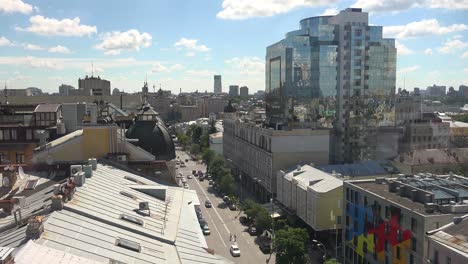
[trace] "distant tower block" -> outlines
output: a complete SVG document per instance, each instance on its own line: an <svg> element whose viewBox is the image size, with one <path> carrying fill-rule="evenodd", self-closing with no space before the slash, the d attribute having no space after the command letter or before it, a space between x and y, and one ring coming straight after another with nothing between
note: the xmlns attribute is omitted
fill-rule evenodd
<svg viewBox="0 0 468 264"><path fill-rule="evenodd" d="M214 75L214 92L215 94L219 94L222 93L222 86L221 75Z"/></svg>

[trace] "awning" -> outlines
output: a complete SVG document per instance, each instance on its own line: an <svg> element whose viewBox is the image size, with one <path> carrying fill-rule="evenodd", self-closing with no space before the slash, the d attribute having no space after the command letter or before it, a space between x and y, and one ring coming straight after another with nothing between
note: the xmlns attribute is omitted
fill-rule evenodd
<svg viewBox="0 0 468 264"><path fill-rule="evenodd" d="M280 206L274 203L270 202L262 205L263 207L267 209L270 215L273 219L278 218L284 215L284 211L280 208Z"/></svg>

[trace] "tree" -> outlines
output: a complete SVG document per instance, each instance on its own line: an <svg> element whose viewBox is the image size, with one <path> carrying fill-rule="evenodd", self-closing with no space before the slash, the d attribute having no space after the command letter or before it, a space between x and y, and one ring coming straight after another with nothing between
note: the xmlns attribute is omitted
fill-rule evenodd
<svg viewBox="0 0 468 264"><path fill-rule="evenodd" d="M203 131L201 127L202 126L195 125L194 129L193 130L191 135L192 137L192 142L198 144L200 144L201 138Z"/></svg>
<svg viewBox="0 0 468 264"><path fill-rule="evenodd" d="M227 173L221 176L219 184L220 190L227 195L232 195L234 192L234 179L230 172L228 170Z"/></svg>
<svg viewBox="0 0 468 264"><path fill-rule="evenodd" d="M276 251L276 263L280 264L287 263L293 263L302 264L308 259L307 256L306 242L309 240L309 236L306 230L301 228L288 228L288 229L277 230L274 240L274 247Z"/></svg>
<svg viewBox="0 0 468 264"><path fill-rule="evenodd" d="M339 264L339 262L334 258L332 258L327 260L323 263L326 264Z"/></svg>
<svg viewBox="0 0 468 264"><path fill-rule="evenodd" d="M271 229L272 225L272 219L268 210L262 207L258 212L257 216L255 218L256 225L257 229L262 230L260 231Z"/></svg>
<svg viewBox="0 0 468 264"><path fill-rule="evenodd" d="M190 152L195 155L197 155L200 151L200 146L197 144L192 144L190 147Z"/></svg>
<svg viewBox="0 0 468 264"><path fill-rule="evenodd" d="M224 166L224 159L219 155L215 155L215 156L212 161L209 165L209 171L212 176L215 180L221 179L221 176L224 175L226 170L227 170Z"/></svg>
<svg viewBox="0 0 468 264"><path fill-rule="evenodd" d="M207 169L209 170L209 167L211 163L215 157L216 153L212 150L210 149L205 149L202 154L202 158L203 162L207 165Z"/></svg>
<svg viewBox="0 0 468 264"><path fill-rule="evenodd" d="M183 134L178 134L177 136L178 140L183 147L184 145L184 147L188 145L189 143L189 137Z"/></svg>
<svg viewBox="0 0 468 264"><path fill-rule="evenodd" d="M200 139L200 143L201 149L205 149L209 148L209 135L205 133L205 134L202 135Z"/></svg>
<svg viewBox="0 0 468 264"><path fill-rule="evenodd" d="M266 210L263 206L253 201L248 199L245 204L244 207L244 211L248 218L255 218L259 215L262 210Z"/></svg>

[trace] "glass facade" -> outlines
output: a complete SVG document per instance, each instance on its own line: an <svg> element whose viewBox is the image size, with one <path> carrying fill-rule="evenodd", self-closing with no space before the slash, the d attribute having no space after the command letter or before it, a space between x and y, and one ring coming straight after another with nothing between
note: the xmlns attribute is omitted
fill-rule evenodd
<svg viewBox="0 0 468 264"><path fill-rule="evenodd" d="M382 26L368 26L368 14L354 8L345 10L334 16L311 17L300 21L301 29L287 33L284 39L268 47L266 55L266 83L267 125L281 129L284 126L290 126L299 122L311 123L318 127L333 127L335 139L332 146L332 160L337 163L372 158L372 146L366 145L366 137L372 136L373 127L390 125L394 122L392 114L396 79L396 52L394 39L382 39Z"/></svg>

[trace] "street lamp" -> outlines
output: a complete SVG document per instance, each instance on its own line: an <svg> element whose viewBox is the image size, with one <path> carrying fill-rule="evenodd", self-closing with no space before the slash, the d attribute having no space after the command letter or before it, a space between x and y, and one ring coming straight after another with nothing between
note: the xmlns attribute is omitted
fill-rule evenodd
<svg viewBox="0 0 468 264"><path fill-rule="evenodd" d="M320 249L320 245L323 249L323 254L324 252L323 259L325 262L326 258L326 254L327 256L326 252L327 252L325 245L319 241L315 239L312 240L313 243L317 244L317 247L318 245Z"/></svg>

